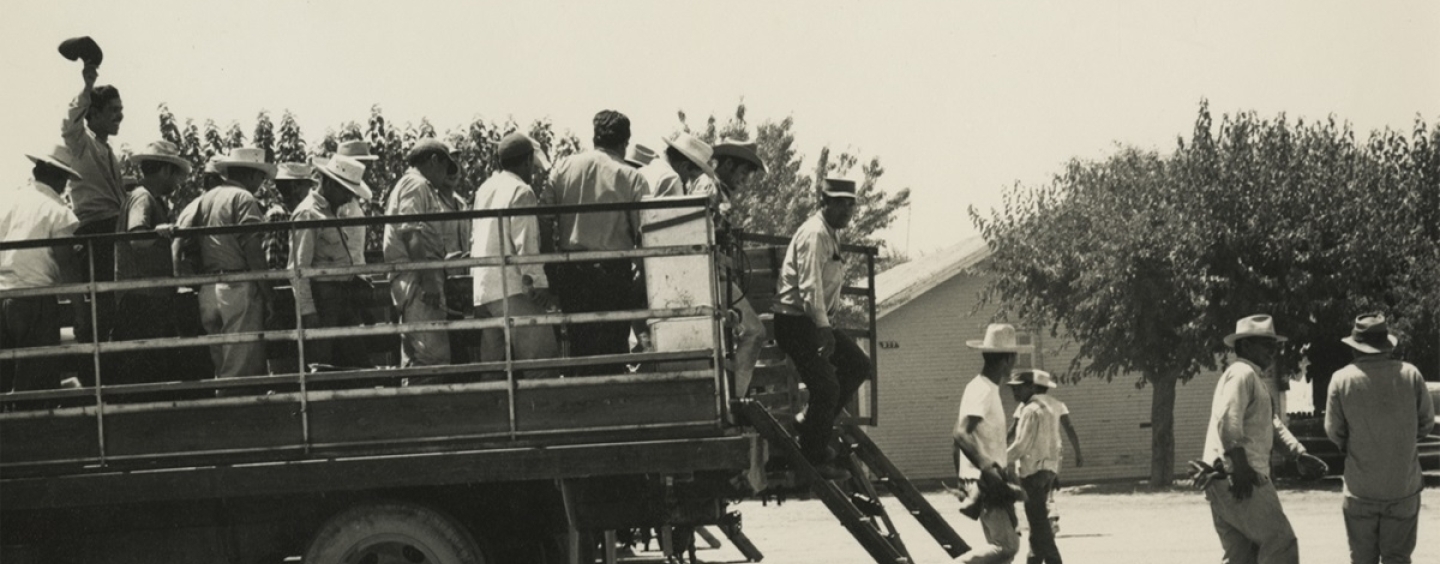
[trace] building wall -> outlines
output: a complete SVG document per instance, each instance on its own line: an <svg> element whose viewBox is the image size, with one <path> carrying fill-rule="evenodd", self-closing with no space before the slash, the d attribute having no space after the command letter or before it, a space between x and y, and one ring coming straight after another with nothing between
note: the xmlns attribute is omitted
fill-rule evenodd
<svg viewBox="0 0 1440 564"><path fill-rule="evenodd" d="M966 339L979 339L996 309L993 305L975 310L986 281L983 276L961 273L879 320L879 425L869 433L898 467L914 480L953 477L951 436L963 388L981 369L980 353L965 346ZM1068 483L1149 476L1151 387L1137 388L1138 375L1126 375L1109 382L1089 379L1062 385L1052 392L1069 405L1087 465L1077 469L1067 439L1065 467L1061 473ZM1176 472L1184 472L1186 460L1199 458L1217 373L1205 373L1177 387L1175 416ZM1077 346L1042 337L1040 351L1033 358L1022 354L1021 365L1029 363L1060 374L1066 371ZM1006 413L1014 412L1014 400L1004 393Z"/></svg>

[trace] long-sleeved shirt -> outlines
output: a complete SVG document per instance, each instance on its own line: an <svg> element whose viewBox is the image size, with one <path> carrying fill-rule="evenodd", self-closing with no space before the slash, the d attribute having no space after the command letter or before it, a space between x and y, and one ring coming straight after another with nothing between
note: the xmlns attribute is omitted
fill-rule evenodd
<svg viewBox="0 0 1440 564"><path fill-rule="evenodd" d="M533 215L504 218L507 237L501 237L501 218L478 218L473 221L473 235L472 254L477 257L493 257L502 255L502 248L508 256L540 254L538 218ZM493 210L539 206L539 201L533 190L523 179L509 171L501 170L486 180L476 192L473 210ZM506 297L507 292L502 290L502 269L497 267L472 268L473 300L477 306L496 301ZM525 292L525 277L529 277L532 287L544 288L549 286L542 264L529 264L503 267L503 283L510 296Z"/></svg>
<svg viewBox="0 0 1440 564"><path fill-rule="evenodd" d="M365 252L367 241L367 226L363 225L342 227L346 236L352 257L352 263L357 266L366 264ZM357 198L340 207L337 213L339 218L365 217L365 213Z"/></svg>
<svg viewBox="0 0 1440 564"><path fill-rule="evenodd" d="M153 279L171 277L173 272L170 240L161 238L116 243L116 276L118 280L137 279ZM165 199L154 196L144 185L130 191L125 205L120 229L127 232L153 231L157 226L168 222L170 211ZM167 287L141 289L132 291L140 294L162 296L175 293L175 289Z"/></svg>
<svg viewBox="0 0 1440 564"><path fill-rule="evenodd" d="M1017 409L1017 424L1014 442L1007 448L1007 459L1016 466L1018 476L1025 477L1043 470L1058 472L1060 468L1062 448L1059 432L1059 414L1055 412L1043 401L1035 401L1044 395L1037 395Z"/></svg>
<svg viewBox="0 0 1440 564"><path fill-rule="evenodd" d="M72 167L80 174L80 180L70 180L68 189L75 214L81 223L113 219L118 217L127 198L122 182L119 161L109 144L98 139L86 126L85 115L90 106L90 90L85 89L71 103L62 126L62 137L66 146L73 155Z"/></svg>
<svg viewBox="0 0 1440 564"><path fill-rule="evenodd" d="M386 263L395 263L440 260L445 257L444 237L438 221L411 221L388 224L384 227L383 254ZM441 196L417 169L410 168L397 182L390 194L386 207L386 215L396 216L439 213L450 210L440 200ZM427 293L443 295L444 271L436 270L399 272L391 276L391 296L395 304L402 307L417 297L422 289ZM418 255L412 256L412 250L406 242L411 235L419 237Z"/></svg>
<svg viewBox="0 0 1440 564"><path fill-rule="evenodd" d="M215 227L261 223L263 219L260 203L247 189L232 183L226 183L216 187L204 193L181 213L176 225L190 225L190 213L199 218L194 227ZM254 232L241 234L215 234L200 236L201 268L203 273L231 272L257 270L265 270L268 266L264 258L262 243L262 233Z"/></svg>
<svg viewBox="0 0 1440 564"><path fill-rule="evenodd" d="M1239 359L1225 370L1219 381L1212 401L1212 412L1206 431L1203 459L1208 462L1221 457L1227 469L1233 470L1233 463L1224 453L1243 446L1248 464L1261 476L1270 477L1270 454L1278 438L1289 455L1305 452L1302 445L1291 435L1275 413L1275 403L1264 381L1264 370L1246 359Z"/></svg>
<svg viewBox="0 0 1440 564"><path fill-rule="evenodd" d="M1362 357L1334 374L1328 388L1325 427L1328 436L1346 455L1344 479L1346 495L1376 501L1393 501L1413 495L1424 486L1418 459L1417 441L1431 431L1435 423L1435 409L1421 374L1414 365L1381 356Z"/></svg>
<svg viewBox="0 0 1440 564"><path fill-rule="evenodd" d="M0 240L11 241L42 239L73 236L79 222L53 189L32 179L28 184L18 187L0 195ZM62 275L50 248L31 248L27 249L0 251L0 289L14 289L47 286L62 281Z"/></svg>
<svg viewBox="0 0 1440 564"><path fill-rule="evenodd" d="M776 313L809 316L818 327L830 327L829 317L838 307L843 286L843 261L837 236L825 221L822 213L816 213L800 227L789 244L777 283L777 294L773 308Z"/></svg>
<svg viewBox="0 0 1440 564"><path fill-rule="evenodd" d="M550 179L550 188L541 197L541 205L565 205L638 202L649 193L648 183L638 170L623 161L623 155L604 149L594 149L563 160L553 168ZM556 241L559 249L566 251L602 251L629 250L639 246L639 212L598 212L561 214L554 220Z"/></svg>
<svg viewBox="0 0 1440 564"><path fill-rule="evenodd" d="M313 267L320 268L352 266L353 257L348 237L341 227L330 227L321 229L298 229L290 239L288 253L288 269ZM336 219L328 201L317 191L312 191L297 207L290 218L294 221ZM304 278L295 283L293 290L301 315L316 314L317 310L312 291L311 280L344 280L350 276Z"/></svg>

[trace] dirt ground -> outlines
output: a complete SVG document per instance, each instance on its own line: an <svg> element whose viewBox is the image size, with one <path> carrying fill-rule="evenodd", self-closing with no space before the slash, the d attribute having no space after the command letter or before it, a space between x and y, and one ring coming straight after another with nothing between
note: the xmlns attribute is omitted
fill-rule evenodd
<svg viewBox="0 0 1440 564"><path fill-rule="evenodd" d="M1062 489L1057 502L1062 520L1058 543L1067 564L1112 563L1213 564L1220 561L1220 545L1212 526L1208 506L1200 493L1181 489L1153 493L1131 483L1100 486L1085 486ZM740 505L745 533L765 555L765 563L800 564L864 564L874 562L818 500L791 501L779 506L748 502ZM1341 513L1340 479L1334 478L1305 487L1282 483L1279 496L1299 539L1302 562L1327 563L1348 562L1348 550ZM1431 474L1422 501L1419 543L1414 555L1415 564L1440 564L1440 475ZM936 545L896 499L888 497L883 501L917 564L953 561ZM968 543L984 542L978 523L958 514L956 500L943 492L927 493L927 497ZM701 540L697 560L710 563L740 563L746 560L716 531L724 546L709 550ZM658 553L641 551L631 562L660 561ZM1024 563L1024 551L1015 561Z"/></svg>

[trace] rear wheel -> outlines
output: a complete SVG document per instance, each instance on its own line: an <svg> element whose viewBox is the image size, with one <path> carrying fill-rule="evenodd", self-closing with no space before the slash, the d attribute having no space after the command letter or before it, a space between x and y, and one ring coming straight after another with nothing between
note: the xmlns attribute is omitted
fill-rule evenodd
<svg viewBox="0 0 1440 564"><path fill-rule="evenodd" d="M382 502L355 506L336 515L322 525L311 541L303 559L306 564L483 564L488 561L474 538L465 528L443 513L421 505L399 502Z"/></svg>

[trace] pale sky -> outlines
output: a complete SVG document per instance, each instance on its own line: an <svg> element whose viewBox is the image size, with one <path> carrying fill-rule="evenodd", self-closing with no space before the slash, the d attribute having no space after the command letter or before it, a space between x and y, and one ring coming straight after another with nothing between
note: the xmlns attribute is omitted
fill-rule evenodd
<svg viewBox="0 0 1440 564"><path fill-rule="evenodd" d="M116 141L135 149L158 137L155 107L163 101L181 118L214 119L222 128L237 119L249 135L259 109L295 112L309 141L347 120L363 121L375 102L399 125L426 116L443 132L478 114L499 121L510 115L523 123L545 116L588 141L593 113L611 107L631 116L636 140L650 145L676 126L675 110L686 109L693 127L713 112L726 118L743 96L752 122L794 116L800 148L811 165L823 145L879 156L886 169L883 188L912 188L913 206L887 235L893 246L919 256L974 235L965 208L997 206L1005 186L1045 182L1072 157L1100 158L1120 143L1167 151L1190 130L1200 98L1209 98L1214 115L1246 110L1319 120L1332 113L1364 131L1386 127L1409 131L1415 115L1440 122L1440 2L1158 2L927 2L609 1L605 2L255 1L166 0L77 2L9 0L0 23L0 93L0 178L15 185L26 181L30 164L22 155L58 142L65 106L81 86L80 64L62 60L55 48L66 37L90 34L106 51L99 81L120 87L128 114Z"/></svg>

